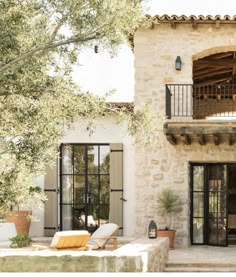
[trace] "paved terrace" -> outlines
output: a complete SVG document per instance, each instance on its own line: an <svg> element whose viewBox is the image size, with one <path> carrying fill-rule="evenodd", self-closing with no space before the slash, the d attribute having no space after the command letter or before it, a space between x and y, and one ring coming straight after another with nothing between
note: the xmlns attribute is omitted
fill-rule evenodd
<svg viewBox="0 0 236 277"><path fill-rule="evenodd" d="M170 272L236 272L236 245L234 246L223 247L209 246L192 246L186 249L176 249L172 251L169 251L169 256L168 261L166 265L165 271Z"/></svg>

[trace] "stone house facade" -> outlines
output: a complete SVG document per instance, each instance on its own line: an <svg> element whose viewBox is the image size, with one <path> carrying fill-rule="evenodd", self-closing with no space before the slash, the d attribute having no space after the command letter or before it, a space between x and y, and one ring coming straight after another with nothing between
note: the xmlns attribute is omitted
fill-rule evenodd
<svg viewBox="0 0 236 277"><path fill-rule="evenodd" d="M159 229L166 225L157 208L157 194L165 188L171 188L179 194L184 204L182 214L173 218L173 227L176 231L175 247L187 247L192 244L226 246L234 243L236 234L236 156L236 119L235 115L236 105L236 22L235 17L206 16L163 16L148 17L152 23L149 29L138 29L134 35L135 79L135 106L145 103L151 104L155 111L166 119L163 128L158 134L158 144L146 147L134 146L132 138L127 135L127 126L116 126L114 117L104 118L97 126L92 137L81 128L81 122L75 122L71 128L65 130L65 135L60 142L60 157L56 168L48 170L47 175L37 180L38 184L44 189L49 198L45 207L45 212L40 214L41 222L32 224L31 236L51 236L58 230L82 229L86 228L92 231L100 225L110 220L120 225L120 234L124 236L147 236L148 223L154 218ZM182 61L181 68L175 62Z"/></svg>
<svg viewBox="0 0 236 277"><path fill-rule="evenodd" d="M181 197L185 205L181 215L174 218L172 227L176 230L176 247L187 247L192 244L222 245L226 246L234 242L235 215L236 211L234 206L235 198L234 188L235 178L236 149L235 140L236 115L234 111L236 107L235 96L236 91L234 74L236 65L235 61L236 41L235 17L206 16L171 16L165 15L149 17L152 23L149 29L138 29L135 34L134 39L135 73L135 105L150 103L154 110L166 118L163 130L158 134L159 145L146 148L136 147L135 151L136 227L135 232L140 235L146 233L146 227L151 219L155 219L159 228L164 227L164 222L157 209L157 193L167 187L176 191ZM182 62L180 71L175 64L178 56Z"/></svg>

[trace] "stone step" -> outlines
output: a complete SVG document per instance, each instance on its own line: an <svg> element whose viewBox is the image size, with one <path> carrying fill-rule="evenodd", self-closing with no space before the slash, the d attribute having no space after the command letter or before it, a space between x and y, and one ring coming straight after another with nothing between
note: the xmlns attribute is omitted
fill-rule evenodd
<svg viewBox="0 0 236 277"><path fill-rule="evenodd" d="M232 267L166 267L164 271L165 272L236 272L236 266Z"/></svg>
<svg viewBox="0 0 236 277"><path fill-rule="evenodd" d="M195 263L167 263L166 265L165 272L236 272L236 262L228 263L230 262L225 263L215 262L216 263L197 262Z"/></svg>

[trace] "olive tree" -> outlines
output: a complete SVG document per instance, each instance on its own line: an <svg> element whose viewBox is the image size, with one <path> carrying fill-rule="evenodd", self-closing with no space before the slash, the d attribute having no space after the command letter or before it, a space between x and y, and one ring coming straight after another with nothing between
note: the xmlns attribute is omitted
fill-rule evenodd
<svg viewBox="0 0 236 277"><path fill-rule="evenodd" d="M146 105L132 111L122 108L117 108L106 103L106 95L102 97L95 96L90 92L83 92L81 88L73 82L70 74L73 66L79 59L81 50L85 47L93 47L98 44L101 49L105 49L115 53L120 45L129 41L138 26L144 22L143 17L142 0L5 0L0 0L0 138L0 175L5 183L9 174L9 186L14 182L12 175L17 179L18 173L22 172L28 176L42 174L46 164L51 163L55 158L59 138L63 133L63 127L73 120L80 119L87 122L89 130L92 130L91 125L94 120L111 112L117 113L119 121L127 121L130 134L134 136L140 141L140 134L144 135L144 142L149 142L154 129L152 124L153 115ZM6 192L3 188L0 192L0 204ZM22 187L24 182L20 177Z"/></svg>

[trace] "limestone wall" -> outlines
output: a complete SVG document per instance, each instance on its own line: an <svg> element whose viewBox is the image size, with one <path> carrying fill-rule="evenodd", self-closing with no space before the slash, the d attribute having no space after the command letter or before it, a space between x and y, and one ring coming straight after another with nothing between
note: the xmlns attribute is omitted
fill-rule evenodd
<svg viewBox="0 0 236 277"><path fill-rule="evenodd" d="M140 239L125 245L114 251L51 251L47 250L41 251L36 251L0 252L0 272L153 272L164 271L168 256L168 239L166 238L153 239L155 240L145 239Z"/></svg>
<svg viewBox="0 0 236 277"><path fill-rule="evenodd" d="M192 84L192 60L200 58L212 54L220 52L236 50L236 32L235 25L227 24L221 25L220 29L216 29L215 25L199 24L197 29L193 29L191 24L177 24L177 29L172 29L170 24L161 24L151 30L149 29L145 30L141 29L136 32L134 54L135 52L135 105L149 102L159 114L165 115L165 84L171 83L188 84ZM158 227L162 229L165 225L157 210L157 193L164 188L168 187L172 188L178 192L184 202L184 210L180 216L174 218L172 227L177 229L175 247L187 247L190 242L190 189L189 162L236 162L236 146L229 146L225 144L217 146L211 143L204 146L195 143L188 146L183 144L173 146L167 141L163 132L159 133L159 142L157 146L142 148L137 146L135 152L135 167L136 209L136 235L146 234L149 221L152 219L156 220ZM183 62L182 71L176 71L174 65L177 56L180 56Z"/></svg>

